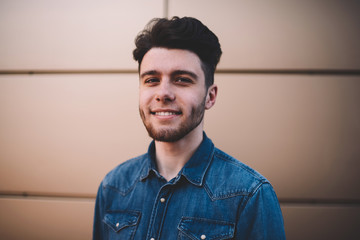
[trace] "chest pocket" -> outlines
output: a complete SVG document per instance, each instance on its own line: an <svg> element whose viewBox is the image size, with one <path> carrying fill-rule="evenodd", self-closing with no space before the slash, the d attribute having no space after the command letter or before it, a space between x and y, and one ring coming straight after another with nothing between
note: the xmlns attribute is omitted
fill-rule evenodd
<svg viewBox="0 0 360 240"><path fill-rule="evenodd" d="M104 217L103 222L110 228L109 231L109 239L117 238L118 239L133 239L140 217L140 212L132 211L109 211Z"/></svg>
<svg viewBox="0 0 360 240"><path fill-rule="evenodd" d="M219 240L230 239L234 237L235 224L227 222L220 221L200 218L191 218L183 217L180 222L178 226L179 233L178 240L186 240L190 239L195 240Z"/></svg>

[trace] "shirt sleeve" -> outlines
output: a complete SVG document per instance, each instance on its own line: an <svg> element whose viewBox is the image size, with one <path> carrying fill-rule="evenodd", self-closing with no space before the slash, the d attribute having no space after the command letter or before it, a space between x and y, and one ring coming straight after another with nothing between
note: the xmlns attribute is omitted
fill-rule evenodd
<svg viewBox="0 0 360 240"><path fill-rule="evenodd" d="M279 240L286 239L285 235L283 218L277 197L272 187L269 183L265 182L260 185L247 199L243 207L241 207L237 223L236 232L236 239L259 240Z"/></svg>
<svg viewBox="0 0 360 240"><path fill-rule="evenodd" d="M102 221L104 216L103 215L104 202L103 193L103 184L101 183L98 189L95 205L94 215L93 230L93 240L98 240L105 239L104 233L105 233L104 229L104 225Z"/></svg>

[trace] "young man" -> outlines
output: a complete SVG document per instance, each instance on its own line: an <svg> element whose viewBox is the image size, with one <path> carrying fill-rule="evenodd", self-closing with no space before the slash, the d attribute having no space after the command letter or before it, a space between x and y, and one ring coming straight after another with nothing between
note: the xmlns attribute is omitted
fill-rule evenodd
<svg viewBox="0 0 360 240"><path fill-rule="evenodd" d="M221 55L221 49L217 37L199 21L193 18L179 18L175 17L170 20L164 19L154 19L136 39L136 48L132 54L139 64L139 113L150 136L154 140L150 145L147 153L123 163L110 172L101 183L96 200L93 239L139 239L143 240L210 239L285 239L282 215L275 192L269 182L261 175L215 147L203 131L204 111L211 108L215 103L217 94L217 87L214 83L214 72Z"/></svg>

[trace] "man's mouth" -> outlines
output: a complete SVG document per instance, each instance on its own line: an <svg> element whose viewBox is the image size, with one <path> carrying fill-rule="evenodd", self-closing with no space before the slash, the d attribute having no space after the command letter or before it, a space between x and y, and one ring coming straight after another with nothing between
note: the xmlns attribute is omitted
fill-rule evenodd
<svg viewBox="0 0 360 240"><path fill-rule="evenodd" d="M165 116L180 115L181 113L181 111L158 111L154 112L149 112L153 115L160 116Z"/></svg>

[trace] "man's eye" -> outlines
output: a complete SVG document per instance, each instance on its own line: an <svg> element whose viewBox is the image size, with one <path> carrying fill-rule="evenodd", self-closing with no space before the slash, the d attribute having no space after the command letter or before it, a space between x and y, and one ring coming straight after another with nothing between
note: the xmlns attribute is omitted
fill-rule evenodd
<svg viewBox="0 0 360 240"><path fill-rule="evenodd" d="M155 78L149 78L144 81L146 83L151 83L149 84L154 83L160 82L159 81L159 79Z"/></svg>
<svg viewBox="0 0 360 240"><path fill-rule="evenodd" d="M183 83L192 83L192 80L188 78L182 77L180 77L176 79L176 82Z"/></svg>

